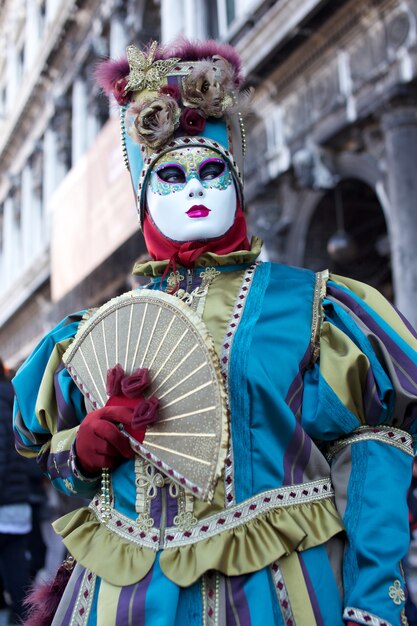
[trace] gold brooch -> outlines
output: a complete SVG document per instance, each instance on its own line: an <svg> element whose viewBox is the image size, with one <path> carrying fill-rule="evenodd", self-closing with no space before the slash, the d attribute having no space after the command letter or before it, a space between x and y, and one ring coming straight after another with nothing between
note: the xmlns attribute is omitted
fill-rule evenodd
<svg viewBox="0 0 417 626"><path fill-rule="evenodd" d="M157 46L157 42L153 41L149 50L148 56L133 45L129 45L126 50L130 71L127 84L125 89L125 93L132 91L141 91L145 89L157 90L163 84L163 80L170 70L175 65L181 60L178 58L173 58L166 60L162 60L154 61L155 54Z"/></svg>

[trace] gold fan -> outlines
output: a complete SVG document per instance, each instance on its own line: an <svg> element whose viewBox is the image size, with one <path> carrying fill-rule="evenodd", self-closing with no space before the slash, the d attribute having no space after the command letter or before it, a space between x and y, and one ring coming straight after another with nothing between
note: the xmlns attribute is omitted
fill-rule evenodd
<svg viewBox="0 0 417 626"><path fill-rule="evenodd" d="M130 437L134 450L155 465L170 478L201 499L210 500L225 460L228 434L225 392L220 369L212 338L202 320L184 303L177 298L161 292L144 289L127 293L106 303L86 322L81 326L73 342L62 357L71 376L84 395L87 407L96 408L104 406L107 400L106 379L108 369L120 363L127 375L139 368L148 368L151 383L145 395L157 397L160 402L158 411L160 419L148 428L142 445Z"/></svg>

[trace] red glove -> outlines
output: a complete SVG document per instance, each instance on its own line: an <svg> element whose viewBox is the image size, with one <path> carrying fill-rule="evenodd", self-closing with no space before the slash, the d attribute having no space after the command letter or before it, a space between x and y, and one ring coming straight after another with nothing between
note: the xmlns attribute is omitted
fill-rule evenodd
<svg viewBox="0 0 417 626"><path fill-rule="evenodd" d="M118 424L130 427L132 421L133 409L127 406L106 406L88 414L80 425L75 442L75 452L80 469L85 475L94 476L98 475L103 467L114 468L124 459L133 458L135 454L130 445L128 438L119 431Z"/></svg>
<svg viewBox="0 0 417 626"><path fill-rule="evenodd" d="M133 398L129 398L123 395L111 396L104 406L109 407L128 407L132 409L131 422L128 424L124 424L124 429L139 442L142 443L146 434L147 426L151 424L159 418L158 411L159 401L153 396L146 400L143 396Z"/></svg>

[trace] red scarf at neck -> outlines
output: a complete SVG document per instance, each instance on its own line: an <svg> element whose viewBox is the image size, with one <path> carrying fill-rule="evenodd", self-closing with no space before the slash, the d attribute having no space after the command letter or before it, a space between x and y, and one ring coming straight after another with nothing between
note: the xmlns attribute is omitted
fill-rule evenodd
<svg viewBox="0 0 417 626"><path fill-rule="evenodd" d="M183 242L176 242L165 237L154 224L146 212L143 227L143 232L147 249L153 260L161 261L169 260L167 271L170 266L175 270L177 264L187 268L192 268L195 262L200 256L206 252L211 252L220 255L224 255L239 250L250 250L249 242L247 238L246 221L242 209L238 206L234 222L230 229L223 235L214 239Z"/></svg>

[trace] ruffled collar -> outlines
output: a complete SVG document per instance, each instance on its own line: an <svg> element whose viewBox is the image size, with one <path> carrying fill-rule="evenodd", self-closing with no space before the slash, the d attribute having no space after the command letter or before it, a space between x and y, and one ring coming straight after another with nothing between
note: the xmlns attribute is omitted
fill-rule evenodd
<svg viewBox="0 0 417 626"><path fill-rule="evenodd" d="M240 250L224 255L219 255L211 252L207 252L197 259L195 263L195 267L223 267L233 265L248 265L254 262L260 254L263 242L259 237L253 237L251 241L251 246L250 250ZM162 261L148 261L144 263L136 263L132 272L133 275L148 276L162 276L168 264L168 260Z"/></svg>

